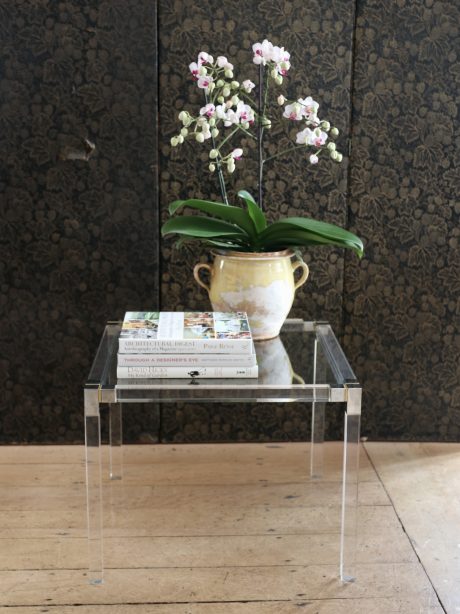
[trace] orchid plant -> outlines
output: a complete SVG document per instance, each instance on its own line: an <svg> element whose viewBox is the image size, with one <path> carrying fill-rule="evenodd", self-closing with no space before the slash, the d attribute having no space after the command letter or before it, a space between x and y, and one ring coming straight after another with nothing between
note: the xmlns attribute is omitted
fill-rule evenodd
<svg viewBox="0 0 460 614"><path fill-rule="evenodd" d="M307 155L310 164L317 164L321 156L325 155L334 162L340 163L343 157L333 142L340 132L327 121L318 117L319 104L310 96L292 100L279 93L276 99L278 109L282 108L281 117L290 122L297 122L300 128L292 145L264 158L263 138L273 124L270 116L269 93L281 85L290 68L290 53L266 40L253 45L253 62L259 66L258 98L254 98L256 86L249 78L239 82L234 76L234 66L222 55L215 59L207 52L200 52L196 61L189 66L192 77L204 95L204 103L195 116L185 109L178 115L182 126L179 133L171 138L171 146L176 147L189 140L209 144L208 171L217 174L223 203L194 199L174 201L169 207L169 213L173 216L185 207L198 210L207 216L190 215L170 218L162 227L162 235L179 234L183 241L197 239L211 246L241 251L273 251L281 249L327 244L350 248L361 257L363 253L363 244L357 236L337 226L308 218L291 217L269 224L263 211L263 171L266 163L284 154L299 151ZM258 202L245 189L237 193L246 207L229 205L225 176L233 173L244 154L243 148L234 144L235 139L241 135L257 140L259 157Z"/></svg>

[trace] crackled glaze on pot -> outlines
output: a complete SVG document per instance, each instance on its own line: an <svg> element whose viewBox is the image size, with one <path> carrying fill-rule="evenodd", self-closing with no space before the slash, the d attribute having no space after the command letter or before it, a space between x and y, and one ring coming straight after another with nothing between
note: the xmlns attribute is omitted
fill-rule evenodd
<svg viewBox="0 0 460 614"><path fill-rule="evenodd" d="M247 312L251 329L254 339L268 339L276 337L292 306L296 289L308 279L308 266L302 262L292 262L293 253L287 250L282 252L263 253L215 252L214 265L197 264L194 271L195 278L200 285L208 290L211 303L214 311L242 311ZM209 287L199 278L201 268L207 269L210 273L210 283ZM302 275L298 282L294 283L294 272L298 267L303 269Z"/></svg>

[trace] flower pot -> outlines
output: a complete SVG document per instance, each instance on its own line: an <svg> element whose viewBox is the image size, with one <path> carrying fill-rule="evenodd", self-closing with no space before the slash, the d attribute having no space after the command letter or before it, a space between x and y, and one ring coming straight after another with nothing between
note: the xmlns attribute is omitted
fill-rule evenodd
<svg viewBox="0 0 460 614"><path fill-rule="evenodd" d="M208 291L213 310L223 312L247 312L252 334L255 340L268 339L276 337L292 306L296 289L305 283L309 274L308 266L303 262L292 262L293 252L289 250L278 252L265 253L225 252L213 252L214 260L212 265L198 263L194 269L195 280ZM209 285L200 278L200 274L203 269L208 270L210 275ZM294 273L298 268L302 268L302 275L298 281L294 282Z"/></svg>

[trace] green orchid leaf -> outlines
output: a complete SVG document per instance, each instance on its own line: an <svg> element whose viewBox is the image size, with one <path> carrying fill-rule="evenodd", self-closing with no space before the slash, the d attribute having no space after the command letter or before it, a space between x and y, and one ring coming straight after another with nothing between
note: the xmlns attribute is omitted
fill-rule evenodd
<svg viewBox="0 0 460 614"><path fill-rule="evenodd" d="M169 220L162 226L161 231L162 236L173 233L188 236L199 239L206 238L210 239L227 236L248 243L250 239L248 235L245 231L234 225L219 220L198 216L181 216Z"/></svg>
<svg viewBox="0 0 460 614"><path fill-rule="evenodd" d="M221 240L209 239L201 242L212 247L220 248L220 250L241 251L245 252L250 251L250 247L246 244L241 244L232 242L231 240L227 241Z"/></svg>
<svg viewBox="0 0 460 614"><path fill-rule="evenodd" d="M257 233L262 232L267 226L267 221L263 212L258 205L250 193L245 190L239 190L238 195L246 204L248 209L248 213L255 227Z"/></svg>
<svg viewBox="0 0 460 614"><path fill-rule="evenodd" d="M198 210L236 225L243 229L249 236L255 236L256 230L255 226L249 214L241 208L216 202L197 199L190 199L188 200L180 200L172 202L169 206L169 214L174 215L181 207L186 207Z"/></svg>
<svg viewBox="0 0 460 614"><path fill-rule="evenodd" d="M276 251L284 249L288 247L302 247L310 245L326 245L331 244L331 239L324 238L312 233L306 231L291 229L285 229L284 231L280 231L272 236L267 236L259 242L260 247L266 251Z"/></svg>
<svg viewBox="0 0 460 614"><path fill-rule="evenodd" d="M171 202L168 207L168 211L170 215L173 215L177 210L183 206L186 201L182 200L178 200Z"/></svg>
<svg viewBox="0 0 460 614"><path fill-rule="evenodd" d="M352 249L361 258L363 254L363 244L360 238L348 231L335 225L307 218L287 218L271 224L259 237L259 242L263 244L267 241L280 243L280 237L292 236L292 231L296 230L309 233L303 238L307 241L311 241L311 244L329 244Z"/></svg>

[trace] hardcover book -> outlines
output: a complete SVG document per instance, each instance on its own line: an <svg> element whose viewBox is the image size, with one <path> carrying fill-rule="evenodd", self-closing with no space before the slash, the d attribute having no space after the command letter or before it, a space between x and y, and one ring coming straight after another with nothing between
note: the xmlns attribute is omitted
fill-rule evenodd
<svg viewBox="0 0 460 614"><path fill-rule="evenodd" d="M201 367L123 367L117 366L117 378L141 379L146 378L188 378L192 379L201 378L258 378L258 365L251 367L219 367L213 366Z"/></svg>
<svg viewBox="0 0 460 614"><path fill-rule="evenodd" d="M126 312L119 339L119 353L159 353L163 354L186 353L228 353L251 354L253 350L252 338L246 313L242 312L233 313L213 312Z"/></svg>
<svg viewBox="0 0 460 614"><path fill-rule="evenodd" d="M228 354L195 353L191 354L181 354L143 353L139 354L129 353L118 353L117 367L208 367L212 366L217 367L249 367L256 366L257 360L254 348L252 348L252 352L247 354L238 354L234 353Z"/></svg>

